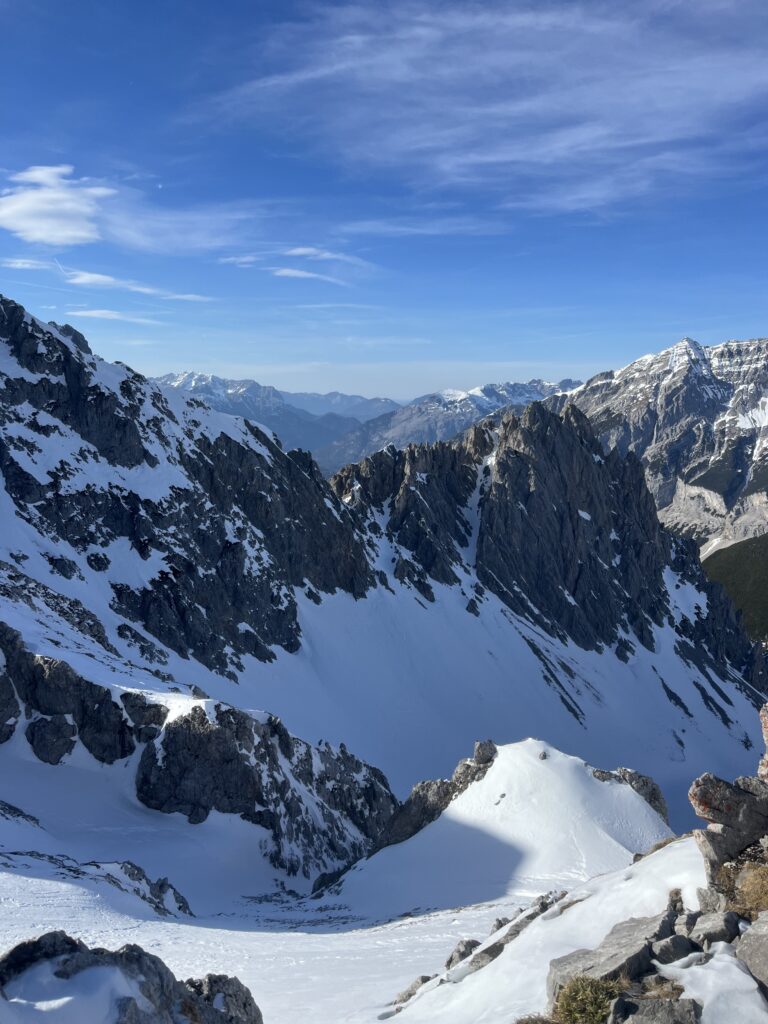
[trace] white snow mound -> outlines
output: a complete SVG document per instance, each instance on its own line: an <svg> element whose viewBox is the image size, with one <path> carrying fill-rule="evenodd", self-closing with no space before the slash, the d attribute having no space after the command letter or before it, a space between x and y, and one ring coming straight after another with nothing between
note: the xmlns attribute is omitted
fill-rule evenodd
<svg viewBox="0 0 768 1024"><path fill-rule="evenodd" d="M549 890L570 889L593 876L625 867L636 853L673 834L655 810L625 782L598 780L584 760L562 753L540 740L530 739L503 746L484 778L467 787L434 822L405 842L385 848L366 861L359 862L342 883L340 898L363 917L379 918L477 904L512 896L524 901Z"/></svg>

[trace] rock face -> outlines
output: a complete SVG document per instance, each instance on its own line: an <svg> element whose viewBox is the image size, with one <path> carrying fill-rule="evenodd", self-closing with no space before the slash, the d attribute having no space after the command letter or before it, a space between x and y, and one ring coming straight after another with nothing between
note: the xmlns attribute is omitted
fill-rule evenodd
<svg viewBox="0 0 768 1024"><path fill-rule="evenodd" d="M249 423L213 413L199 402L160 389L124 366L107 364L93 356L79 333L39 322L10 300L0 298L0 469L14 514L37 530L50 550L49 565L56 574L73 577L102 573L107 558L111 609L184 657L193 657L219 672L233 671L245 655L271 660L273 644L295 651L300 636L293 588L307 585L319 592L342 589L360 597L373 582L364 551L346 514L307 457L286 455L270 437ZM29 593L22 560L7 585Z"/></svg>
<svg viewBox="0 0 768 1024"><path fill-rule="evenodd" d="M136 795L147 806L166 813L183 812L193 824L203 821L212 810L235 814L266 829L272 842L268 855L273 864L291 874L308 877L340 868L369 852L380 831L399 805L382 773L358 760L342 746L338 751L327 744L314 748L290 735L280 721L267 713L258 717L220 703L189 700L190 710L167 723L168 708L137 692L122 692L119 701L111 690L88 681L65 663L27 652L19 633L0 624L0 655L5 669L0 677L10 689L17 710L20 702L32 718L24 733L38 759L57 765L79 743L103 765L125 759L143 746L136 768ZM16 727L18 709L6 727L9 739Z"/></svg>
<svg viewBox="0 0 768 1024"><path fill-rule="evenodd" d="M741 669L758 689L766 685L764 655L747 639L720 587L705 580L692 543L674 539L660 527L638 460L604 453L585 417L573 406L567 406L561 419L534 403L521 416L504 417L496 431L479 426L455 443L408 447L405 451L385 450L341 471L331 482L336 494L364 520L373 536L384 534L402 553L395 559L394 574L432 601L435 583L454 585L475 578L467 610L477 612L487 591L554 638L570 638L583 649L600 651L614 646L619 657L628 658L638 643L652 649L652 624L674 623L665 577L669 569L706 595L706 610L678 623L677 652L686 660L701 666L712 657L719 667L727 661ZM577 702L560 687L562 701L580 718ZM552 666L553 685L558 686L556 666ZM572 557L562 559L564 544Z"/></svg>
<svg viewBox="0 0 768 1024"><path fill-rule="evenodd" d="M737 762L749 744L751 706L765 682L765 659L747 639L720 589L705 581L691 544L674 540L660 527L637 460L604 455L585 417L572 407L561 418L536 403L492 429L474 428L462 439L380 452L327 483L306 452L285 453L265 431L95 357L78 331L38 321L14 302L2 298L0 309L0 600L0 756L17 748L7 742L21 728L33 754L59 769L84 750L103 764L135 764L141 797L154 808L180 811L196 822L220 807L257 820L272 832L277 860L331 873L343 865L338 844L363 854L395 803L381 781L338 752L312 755L311 800L321 800L328 842L293 856L290 835L303 833L302 812L291 826L278 814L307 773L270 755L281 740L252 708L267 688L276 711L307 712L302 731L321 717L323 733L358 747L362 735L377 760L389 756L399 732L381 745L369 727L384 692L404 694L406 671L424 674L422 703L399 718L410 756L446 690L431 657L455 637L468 655L462 672L496 673L486 690L508 731L520 729L517 708L546 703L562 733L587 746L589 713L602 714L617 686L643 680L650 716L665 719L660 743L670 764L700 741L686 725L694 717L709 748L714 733ZM450 799L449 782L415 793L398 827L412 814L418 827ZM452 674L454 710L441 721L456 747L466 703ZM364 650L339 642L351 621L363 624ZM334 678L354 676L339 714ZM626 756L646 749L644 727L636 726ZM520 703L517 688L530 683L540 689ZM387 641L395 628L406 659ZM397 785L430 773L420 767ZM490 756L478 751L473 772Z"/></svg>
<svg viewBox="0 0 768 1024"><path fill-rule="evenodd" d="M484 777L498 752L495 744L489 740L476 743L474 757L460 761L450 780L430 780L417 783L405 801L397 808L379 833L376 844L376 850L405 841L420 831L431 822L437 819L455 797L466 790L470 785Z"/></svg>
<svg viewBox="0 0 768 1024"><path fill-rule="evenodd" d="M397 805L383 774L354 757L343 746L338 752L327 745L316 748L291 736L279 720L266 714L261 721L237 709L207 702L169 724L156 742L146 744L139 763L136 783L138 799L155 810L184 813L192 824L205 820L211 810L238 815L269 830L273 839L270 861L290 874L301 873L307 877L340 867L367 854Z"/></svg>
<svg viewBox="0 0 768 1024"><path fill-rule="evenodd" d="M537 379L522 383L492 384L466 391L449 390L424 396L400 408L389 411L361 425L328 444L315 445L312 449L320 467L329 474L348 464L359 462L378 450L391 446L402 449L410 444L449 440L467 429L478 420L499 409L520 411L532 402L569 391L581 382L566 379L554 384Z"/></svg>
<svg viewBox="0 0 768 1024"><path fill-rule="evenodd" d="M71 1007L80 1005L84 1021L89 1017L89 999L87 991L79 987L79 976L86 970L102 969L113 971L115 1024L263 1024L263 1018L251 994L237 979L221 975L207 975L204 979L179 982L161 960L136 945L127 945L115 952L97 948L91 950L83 943L60 931L47 933L39 938L16 946L0 958L0 998L9 998L15 984L33 967L50 962L62 997L69 997ZM38 1000L44 1004L50 999L50 985L41 987ZM119 972L122 984L114 980L114 972ZM136 994L124 995L126 988Z"/></svg>
<svg viewBox="0 0 768 1024"><path fill-rule="evenodd" d="M560 411L568 400L574 402L590 419L603 444L622 453L633 451L642 461L649 486L664 523L678 533L693 538L707 549L717 540L727 543L766 532L768 501L768 449L765 444L768 427L768 340L762 339L706 347L686 338L674 347L636 361L621 370L600 373L570 395L549 400Z"/></svg>

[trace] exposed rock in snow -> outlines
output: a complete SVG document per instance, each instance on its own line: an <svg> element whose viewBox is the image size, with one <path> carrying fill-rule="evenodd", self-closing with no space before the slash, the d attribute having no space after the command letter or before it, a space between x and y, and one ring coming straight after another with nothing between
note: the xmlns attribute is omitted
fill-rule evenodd
<svg viewBox="0 0 768 1024"><path fill-rule="evenodd" d="M38 322L10 300L0 303L0 515L0 588L10 669L0 670L0 750L5 778L27 753L53 762L62 782L85 751L122 782L141 764L142 791L152 804L200 818L219 807L242 807L228 796L236 776L253 788L258 766L240 749L215 784L190 771L187 791L174 802L165 783L194 745L225 751L239 744L232 709L264 725L252 708L268 707L296 733L343 743L387 772L404 795L417 779L448 773L472 737L493 733L500 742L540 733L598 764L630 763L639 771L653 771L679 814L683 790L716 750L718 772L737 775L747 765L764 666L720 592L705 581L691 549L661 531L637 463L603 454L585 419L573 410L561 419L536 404L495 431L476 429L461 441L381 453L327 484L307 454L287 455L260 429L95 357L77 332ZM330 783L322 804L348 824L358 853L371 841ZM369 813L382 794L373 775L346 778ZM340 868L333 836L324 851L313 851L311 872ZM277 863L297 863L281 825L278 843ZM267 823L272 806L252 808Z"/></svg>
<svg viewBox="0 0 768 1024"><path fill-rule="evenodd" d="M0 958L0 1016L5 1024L24 1024L44 1017L70 1024L87 1021L113 1021L118 1024L263 1024L263 1018L249 991L235 978L208 974L204 979L179 982L161 960L136 945L128 945L115 952L90 948L59 930L18 945Z"/></svg>
<svg viewBox="0 0 768 1024"><path fill-rule="evenodd" d="M602 783L582 760L565 755L536 739L499 747L495 758L481 775L455 790L434 820L426 820L415 834L384 847L351 868L331 890L356 913L370 917L399 915L487 901L504 895L520 876L535 879L535 890L526 892L529 902L544 890L561 892L593 872L610 870L630 861L634 853L643 852L671 834L660 816L629 785L613 780ZM542 897L507 929L512 938L551 905L551 898ZM464 762L458 767L471 769L474 762ZM543 761L539 756L543 750L549 755Z"/></svg>

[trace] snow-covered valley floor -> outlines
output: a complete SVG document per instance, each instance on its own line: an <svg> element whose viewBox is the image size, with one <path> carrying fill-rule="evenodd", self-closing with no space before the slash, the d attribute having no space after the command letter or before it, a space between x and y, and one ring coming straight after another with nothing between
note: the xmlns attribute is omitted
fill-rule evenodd
<svg viewBox="0 0 768 1024"><path fill-rule="evenodd" d="M268 1024L370 1024L391 1009L391 1001L418 975L439 973L459 938L487 939L497 917L512 917L540 893L576 889L585 900L562 916L545 915L510 945L500 960L469 978L452 972L453 984L425 991L401 1013L404 1020L467 1024L505 1020L544 1008L544 985L549 959L581 945L596 945L618 920L662 911L671 888L680 887L691 905L703 880L702 861L692 840L682 840L631 867L632 856L671 834L660 818L628 784L598 781L585 763L535 739L503 747L485 777L458 796L440 818L404 843L387 848L355 867L337 891L314 900L305 892L288 892L295 880L277 877L262 856L256 827L214 812L204 824L191 826L179 815L157 815L126 796L109 810L99 786L108 784L109 771L82 768L70 791L52 804L44 786L56 769L33 765L24 782L24 810L41 818L41 827L25 820L0 820L0 915L3 947L60 927L88 944L114 949L132 942L161 957L180 979L214 972L238 976L252 991ZM82 864L94 858L104 867L119 856L139 862L153 879L165 873L188 899L197 918L160 918L144 902L97 877L66 877L59 866L37 856L9 853L35 850L51 856L64 851ZM2 779L0 799L12 793L19 804L20 787Z"/></svg>

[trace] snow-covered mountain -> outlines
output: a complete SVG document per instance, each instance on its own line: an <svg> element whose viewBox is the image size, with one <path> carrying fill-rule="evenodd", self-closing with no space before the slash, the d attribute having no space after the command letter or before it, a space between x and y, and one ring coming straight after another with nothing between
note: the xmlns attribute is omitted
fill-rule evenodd
<svg viewBox="0 0 768 1024"><path fill-rule="evenodd" d="M554 408L561 409L566 400L574 402L588 415L604 446L635 452L641 459L663 523L678 533L696 538L706 555L718 547L768 531L768 340L732 341L708 348L686 338L668 350L644 357L619 370L599 374L564 399L553 399Z"/></svg>
<svg viewBox="0 0 768 1024"><path fill-rule="evenodd" d="M10 299L0 301L0 892L5 944L62 925L89 943L136 941L161 954L178 978L220 970L247 982L269 1021L315 1018L319 1024L373 1021L416 971L427 973L468 926L505 914L534 893L621 865L667 829L620 775L591 774L579 759L609 770L623 763L658 779L674 826L691 822L684 795L694 775L709 769L729 778L753 771L767 668L719 587L705 580L694 545L661 528L637 458L603 452L586 417L571 405L560 417L537 402L494 427L476 426L459 440L383 450L327 482L306 452L284 452L268 431L94 356L78 331L38 321ZM422 872L431 836L448 830L481 863L500 896L461 913L420 914L379 928L363 928L384 916L360 881L394 860ZM457 800L395 846L415 800L400 804L415 782L445 776L476 739L490 736L499 743L499 758ZM615 899L616 920L631 901L655 914L662 876L629 867L638 887L587 883L598 908ZM533 825L536 814L571 831L560 862L527 834L518 807ZM698 870L688 854L662 865L667 885ZM466 871L459 899L484 899L481 872ZM507 1006L536 1009L544 964L533 988ZM451 907L449 857L443 893L423 894L432 906ZM426 987L406 1016L447 998ZM599 942L615 918L605 913L588 934ZM368 852L372 859L336 883L337 873ZM578 928L546 948L568 953ZM10 991L35 995L36 974ZM417 896L392 892L395 913ZM318 879L327 887L320 899L309 898ZM286 964L310 963L301 975Z"/></svg>
<svg viewBox="0 0 768 1024"><path fill-rule="evenodd" d="M489 384L466 391L446 390L426 395L400 408L373 419L326 445L314 445L313 454L324 471L331 474L346 464L357 462L389 444L401 449L411 443L421 443L454 438L484 416L504 407L519 411L532 402L569 391L581 383L568 379L553 383L535 379L524 383Z"/></svg>
<svg viewBox="0 0 768 1024"><path fill-rule="evenodd" d="M719 751L717 769L735 775L749 756L757 689L765 688L765 663L744 635L720 589L706 582L692 548L661 530L638 463L603 453L584 418L571 407L562 419L535 404L494 431L476 428L460 441L378 453L327 484L307 454L284 452L253 423L211 411L179 390L157 388L124 366L103 363L73 329L42 324L5 299L1 319L0 463L5 529L0 539L5 620L24 650L65 662L87 683L132 688L171 708L174 688L190 696L188 731L238 734L239 723L215 705L270 709L297 735L343 744L384 771L402 796L416 780L448 772L473 738L490 734L502 742L538 734L599 764L629 763L658 778L678 810L689 779ZM79 750L91 727L65 708L26 696L24 703L56 722L14 729L38 737L40 750ZM110 757L117 764L143 742L112 696L96 729L107 732ZM19 698L6 689L6 719L18 720ZM193 710L195 696L197 687L214 702ZM155 793L155 806L176 810Z"/></svg>
<svg viewBox="0 0 768 1024"><path fill-rule="evenodd" d="M214 410L247 419L266 426L276 434L285 449L301 448L307 450L329 443L359 426L363 419L332 410L316 413L290 403L287 395L270 386L265 386L251 380L230 380L207 374L189 371L176 374L169 374L155 379L158 384L183 391L203 401ZM340 396L354 398L351 406L359 405L355 396Z"/></svg>

